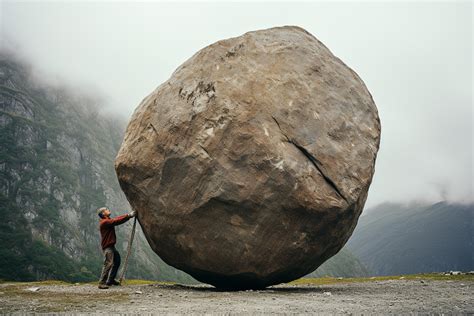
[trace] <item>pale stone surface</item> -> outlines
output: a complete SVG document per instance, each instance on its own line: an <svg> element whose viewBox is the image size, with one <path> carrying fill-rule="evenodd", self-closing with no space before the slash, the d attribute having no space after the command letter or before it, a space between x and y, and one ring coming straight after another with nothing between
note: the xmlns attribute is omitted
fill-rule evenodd
<svg viewBox="0 0 474 316"><path fill-rule="evenodd" d="M365 203L373 174L380 141L380 122L374 101L361 79L312 35L299 27L287 26L246 33L242 36L217 42L199 51L175 71L170 78L143 100L132 116L116 161L116 169L121 186L138 215L139 220L152 248L166 262L189 273L197 279L219 287L238 288L257 288L292 280L309 273L340 250L352 233Z"/></svg>

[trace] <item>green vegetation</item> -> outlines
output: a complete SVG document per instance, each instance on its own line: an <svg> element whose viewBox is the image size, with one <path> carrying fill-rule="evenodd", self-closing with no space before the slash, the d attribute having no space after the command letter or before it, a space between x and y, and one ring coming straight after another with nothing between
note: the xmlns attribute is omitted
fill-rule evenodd
<svg viewBox="0 0 474 316"><path fill-rule="evenodd" d="M336 278L332 277L312 278L304 278L293 281L288 284L295 285L319 285L340 283L369 282L379 281L394 280L440 280L463 281L474 281L474 275L447 275L436 273L431 273L429 274L415 274L409 275L387 276L368 277L360 278Z"/></svg>
<svg viewBox="0 0 474 316"><path fill-rule="evenodd" d="M99 112L99 103L95 96L79 95L69 88L44 86L40 83L31 81L25 66L0 55L0 67L3 83L0 87L0 97L3 103L0 112L0 217L0 279L29 281L33 280L56 279L74 282L96 281L101 271L103 259L99 244L98 219L95 212L97 208L106 205L118 213L130 208L116 178L113 162L122 140L125 122L103 116ZM147 245L142 233L138 232L127 274L128 277L193 282L191 277L165 264ZM124 255L125 241L131 227L126 225L117 229L119 240L117 248Z"/></svg>
<svg viewBox="0 0 474 316"><path fill-rule="evenodd" d="M35 292L26 290L28 287L35 286L68 285L63 283L55 283L58 281L45 281L47 282L13 283L2 287L2 296L8 298L8 300L5 304L17 302L16 306L22 306L21 302L25 300L29 302L34 300L39 303L39 307L33 311L39 313L54 313L80 309L87 301L90 305L92 301L100 304L101 300L111 304L130 301L128 293L116 292L112 296L105 292L99 295L96 293L85 293L81 292L77 293L73 291L66 291L58 293L43 291L39 291ZM4 308L10 313L15 312L15 306L0 306L0 311L5 311Z"/></svg>
<svg viewBox="0 0 474 316"><path fill-rule="evenodd" d="M61 280L85 281L95 277L87 270L83 270L78 273L76 267L76 262L66 256L64 253L40 240L34 240L26 222L21 213L19 208L4 196L0 193L0 217L3 219L0 223L0 279L9 280L24 280L29 281L34 280L48 276L53 276ZM80 265L89 266L91 265L82 261Z"/></svg>

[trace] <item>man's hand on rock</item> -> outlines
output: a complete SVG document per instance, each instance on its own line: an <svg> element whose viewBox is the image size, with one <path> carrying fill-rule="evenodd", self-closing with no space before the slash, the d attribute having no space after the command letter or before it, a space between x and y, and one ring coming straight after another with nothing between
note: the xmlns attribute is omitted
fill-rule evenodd
<svg viewBox="0 0 474 316"><path fill-rule="evenodd" d="M136 216L136 211L131 211L133 212L128 213L128 216L131 218Z"/></svg>

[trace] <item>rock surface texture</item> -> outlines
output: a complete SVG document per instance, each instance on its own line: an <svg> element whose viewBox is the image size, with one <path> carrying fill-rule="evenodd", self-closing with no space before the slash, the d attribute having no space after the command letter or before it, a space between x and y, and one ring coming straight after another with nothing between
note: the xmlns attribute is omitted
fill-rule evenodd
<svg viewBox="0 0 474 316"><path fill-rule="evenodd" d="M311 272L341 249L352 233L365 203L374 171L375 161L380 141L380 123L377 110L372 97L361 79L312 35L299 27L287 26L245 33L239 37L219 41L199 51L176 70L171 77L143 100L131 118L115 166L121 186L138 215L139 221L152 248L165 262L190 274L197 279L221 288L259 288L296 279Z"/></svg>

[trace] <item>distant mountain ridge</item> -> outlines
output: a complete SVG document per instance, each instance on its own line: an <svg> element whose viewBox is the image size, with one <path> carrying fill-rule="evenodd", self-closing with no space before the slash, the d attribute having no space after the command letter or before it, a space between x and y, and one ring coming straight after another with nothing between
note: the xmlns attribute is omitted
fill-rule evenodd
<svg viewBox="0 0 474 316"><path fill-rule="evenodd" d="M446 271L451 270L469 271L474 270L474 247L473 243L474 229L474 204L464 204L445 202L440 202L433 204L413 203L409 204L385 203L367 210L360 218L356 228L346 247L372 272L376 275L391 275Z"/></svg>

